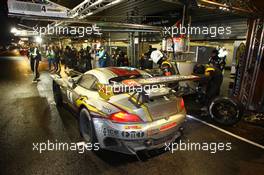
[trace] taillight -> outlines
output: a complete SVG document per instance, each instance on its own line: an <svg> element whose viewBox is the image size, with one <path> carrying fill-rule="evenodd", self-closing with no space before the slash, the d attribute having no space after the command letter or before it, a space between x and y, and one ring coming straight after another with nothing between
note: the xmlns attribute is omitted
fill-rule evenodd
<svg viewBox="0 0 264 175"><path fill-rule="evenodd" d="M180 104L180 109L181 111L185 109L185 106L184 101L185 100L181 99Z"/></svg>
<svg viewBox="0 0 264 175"><path fill-rule="evenodd" d="M122 111L120 112L114 113L110 115L109 119L115 122L121 123L134 122L142 122L142 120L137 115L128 113Z"/></svg>

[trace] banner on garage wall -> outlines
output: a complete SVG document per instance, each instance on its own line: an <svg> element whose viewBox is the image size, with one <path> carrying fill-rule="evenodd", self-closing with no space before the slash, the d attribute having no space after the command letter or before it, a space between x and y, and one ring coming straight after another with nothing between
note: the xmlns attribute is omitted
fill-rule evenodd
<svg viewBox="0 0 264 175"><path fill-rule="evenodd" d="M182 52L184 51L185 43L185 39L181 37L176 37L170 38L172 37L167 37L162 40L162 50L169 52Z"/></svg>
<svg viewBox="0 0 264 175"><path fill-rule="evenodd" d="M10 14L30 15L38 16L53 17L64 18L68 18L68 15L69 9L67 9L67 8L47 0L34 0L36 1L28 0L8 0L8 10Z"/></svg>
<svg viewBox="0 0 264 175"><path fill-rule="evenodd" d="M174 48L174 52L184 52L185 40L184 38L180 37L175 37L173 38Z"/></svg>
<svg viewBox="0 0 264 175"><path fill-rule="evenodd" d="M170 37L166 37L168 38L163 38L162 43L162 50L169 52L173 52L173 39Z"/></svg>

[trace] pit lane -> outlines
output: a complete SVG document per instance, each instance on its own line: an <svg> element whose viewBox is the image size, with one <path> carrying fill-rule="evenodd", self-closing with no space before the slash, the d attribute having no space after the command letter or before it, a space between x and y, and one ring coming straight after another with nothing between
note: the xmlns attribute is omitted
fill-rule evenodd
<svg viewBox="0 0 264 175"><path fill-rule="evenodd" d="M0 99L0 170L1 174L110 174L180 174L263 174L264 170L264 150L260 148L231 136L216 129L206 125L198 121L188 118L186 124L184 134L181 141L202 142L212 143L215 142L232 142L232 149L229 151L223 151L213 154L207 151L178 151L173 153L161 151L152 153L150 158L144 161L140 161L135 157L107 151L93 152L87 150L84 154L80 154L74 151L48 151L41 153L32 150L32 143L49 141L70 142L78 142L82 140L79 136L77 121L69 109L57 110L52 96L51 81L49 74L45 71L45 64L41 64L41 81L36 84L31 84L32 77L28 63L23 57L8 57L4 58L0 58L0 90L1 94ZM251 133L242 135L263 145L263 129L259 128L250 128ZM239 131L237 126L229 130L235 133ZM261 135L255 139L254 135Z"/></svg>

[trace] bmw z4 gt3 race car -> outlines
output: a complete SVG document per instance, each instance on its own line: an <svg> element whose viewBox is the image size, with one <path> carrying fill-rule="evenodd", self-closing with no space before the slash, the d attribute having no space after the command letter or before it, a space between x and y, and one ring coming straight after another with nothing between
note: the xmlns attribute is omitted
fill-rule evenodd
<svg viewBox="0 0 264 175"><path fill-rule="evenodd" d="M57 75L52 75L53 81L53 87L54 99L58 107L66 103L79 113L79 126L80 132L85 141L92 143L99 143L101 149L105 149L128 154L135 154L139 151L149 150L163 147L165 143L173 142L181 134L180 130L186 117L186 113L183 99L175 95L175 91L165 85L168 83L190 80L197 78L196 76L183 76L177 75L165 77L153 77L144 71L127 67L111 67L107 68L99 68L91 70L83 74L77 72L71 71L69 76L63 78Z"/></svg>

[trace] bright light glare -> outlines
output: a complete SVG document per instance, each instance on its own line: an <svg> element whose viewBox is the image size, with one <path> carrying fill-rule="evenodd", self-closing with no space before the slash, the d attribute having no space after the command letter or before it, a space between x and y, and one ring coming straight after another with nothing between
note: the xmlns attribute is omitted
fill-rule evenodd
<svg viewBox="0 0 264 175"><path fill-rule="evenodd" d="M15 34L19 31L14 27L10 29L12 30L10 32L14 34Z"/></svg>
<svg viewBox="0 0 264 175"><path fill-rule="evenodd" d="M112 4L116 4L122 1L120 0L115 0L117 1L113 1Z"/></svg>
<svg viewBox="0 0 264 175"><path fill-rule="evenodd" d="M35 41L38 43L42 43L42 38L40 36L36 36Z"/></svg>
<svg viewBox="0 0 264 175"><path fill-rule="evenodd" d="M93 12L90 12L86 15L89 16L93 15Z"/></svg>

